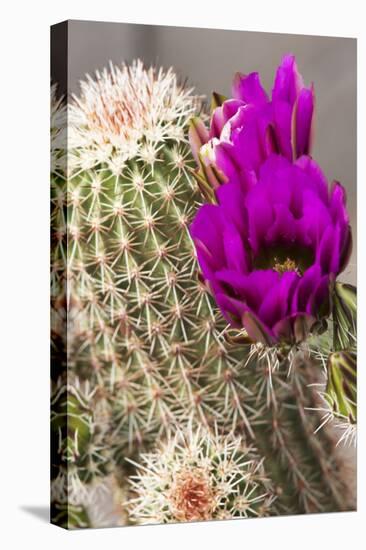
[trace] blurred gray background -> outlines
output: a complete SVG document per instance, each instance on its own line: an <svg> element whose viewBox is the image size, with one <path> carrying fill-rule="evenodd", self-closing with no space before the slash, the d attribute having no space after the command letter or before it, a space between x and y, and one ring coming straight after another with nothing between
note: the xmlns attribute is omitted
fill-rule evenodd
<svg viewBox="0 0 366 550"><path fill-rule="evenodd" d="M314 82L316 95L316 127L313 156L320 164L329 180L337 179L347 188L349 209L353 228L354 241L356 241L356 60L357 43L356 39L263 33L240 31L171 27L83 21L69 21L67 26L68 40L68 61L67 84L64 77L64 61L54 46L52 60L52 78L60 84L60 91L78 93L80 80L84 75L105 67L110 60L115 63L128 62L139 57L148 65L153 64L166 67L173 66L180 77L194 87L199 94L205 94L209 99L213 90L230 96L231 81L236 71L247 73L258 70L263 84L269 92L272 87L275 70L284 54L290 52L296 55L298 66L306 84ZM355 259L355 244L351 263L340 279L355 283L356 278Z"/></svg>

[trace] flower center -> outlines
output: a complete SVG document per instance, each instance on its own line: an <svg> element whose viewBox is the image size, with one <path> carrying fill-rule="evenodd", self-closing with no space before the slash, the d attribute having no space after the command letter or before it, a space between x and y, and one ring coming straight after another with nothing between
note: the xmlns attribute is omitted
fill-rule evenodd
<svg viewBox="0 0 366 550"><path fill-rule="evenodd" d="M283 244L268 246L268 248L262 248L257 256L253 259L254 269L271 269L281 274L288 272L294 272L300 276L314 263L314 253L310 248L291 243L290 245Z"/></svg>
<svg viewBox="0 0 366 550"><path fill-rule="evenodd" d="M279 261L277 257L274 257L274 262L273 269L279 273L282 274L286 272L290 272L295 271L299 276L301 273L299 269L299 268L294 260L288 257L283 261Z"/></svg>
<svg viewBox="0 0 366 550"><path fill-rule="evenodd" d="M174 485L171 490L170 496L174 509L176 519L186 521L204 520L211 519L211 514L214 504L214 497L209 478L205 473L199 470L195 472L187 470L182 470L177 476Z"/></svg>

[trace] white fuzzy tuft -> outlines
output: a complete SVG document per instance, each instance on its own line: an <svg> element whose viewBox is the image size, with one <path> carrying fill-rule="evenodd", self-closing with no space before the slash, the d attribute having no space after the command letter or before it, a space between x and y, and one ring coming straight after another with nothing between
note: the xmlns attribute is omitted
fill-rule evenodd
<svg viewBox="0 0 366 550"><path fill-rule="evenodd" d="M266 515L274 499L268 480L265 476L261 461L251 448L245 446L240 437L222 436L200 429L193 431L189 427L186 431L177 431L175 436L154 452L140 455L140 464L137 464L137 475L131 477L132 490L137 495L128 502L131 517L139 524L154 523L166 523L178 521L195 521L228 518L258 516Z"/></svg>
<svg viewBox="0 0 366 550"><path fill-rule="evenodd" d="M125 64L118 66L111 64L101 72L97 71L94 78L88 75L85 81L80 81L81 90L80 97L74 96L69 108L69 148L71 152L69 160L72 169L87 169L104 162L115 173L120 173L128 160L139 156L145 158L149 151L156 151L157 144L161 144L168 140L181 140L184 126L197 109L199 100L192 93L193 89L188 89L178 83L177 77L171 68L166 71L152 67L145 69L141 60L136 60L129 66ZM152 164L156 158L150 153Z"/></svg>

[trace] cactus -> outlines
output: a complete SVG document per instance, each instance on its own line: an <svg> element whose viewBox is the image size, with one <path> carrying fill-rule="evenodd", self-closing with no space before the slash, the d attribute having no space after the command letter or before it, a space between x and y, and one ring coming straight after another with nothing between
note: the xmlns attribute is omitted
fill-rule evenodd
<svg viewBox="0 0 366 550"><path fill-rule="evenodd" d="M335 410L339 415L349 419L349 423L355 423L357 415L356 392L356 356L354 352L346 350L333 352L329 355L328 362L328 380L326 392L331 398L332 404Z"/></svg>
<svg viewBox="0 0 366 550"><path fill-rule="evenodd" d="M275 497L271 485L265 475L262 462L252 449L244 446L241 438L225 437L202 430L193 431L189 428L184 431L179 430L170 441L161 445L159 450L140 455L141 466L137 464L137 474L131 478L132 487L137 496L129 501L130 515L139 523L166 523L174 521L195 521L249 517L262 517L268 514Z"/></svg>
<svg viewBox="0 0 366 550"><path fill-rule="evenodd" d="M81 93L69 102L67 168L56 162L51 175L52 223L52 333L53 337L52 408L54 471L52 486L54 521L59 522L57 513L68 500L81 513L69 513L68 527L86 526L93 514L86 514L95 501L90 497L93 487L109 479L112 471L123 494L129 477L136 475L133 490L142 497L146 480L137 465L148 460L160 465L172 444L178 426L189 424L194 432L206 434L200 444L221 456L217 449L222 437L234 437L228 448L233 453L239 439L243 448L255 448L277 498L264 499L266 514L293 513L346 509L332 441L325 431L314 435L319 415L306 411L314 406L316 392L308 384L316 382L319 369L301 354L289 376L283 361L274 364L264 349L230 340L224 320L199 274L188 227L201 198L193 173L195 165L188 142L189 119L201 109L201 98L179 83L173 71L145 69L140 61L128 66L112 67L81 83ZM231 492L221 511L226 516L247 515L231 508ZM145 510L141 500L125 523L138 521L138 510ZM66 156L58 143L53 158ZM167 513L163 520L190 519ZM238 491L247 475L244 467ZM155 440L162 440L162 447L153 448ZM177 450L177 462L186 458ZM241 462L235 462L238 476ZM150 502L158 502L155 493Z"/></svg>
<svg viewBox="0 0 366 550"><path fill-rule="evenodd" d="M309 343L310 351L322 364L324 373L323 382L319 390L322 403L319 409L323 414L320 427L329 423L339 434L338 443L348 444L356 447L357 427L357 297L356 289L351 285L337 282L335 286L333 296L333 306L332 319L328 329L322 336L314 339Z"/></svg>
<svg viewBox="0 0 366 550"><path fill-rule="evenodd" d="M68 504L53 503L52 512L52 522L57 525L64 528L68 529L81 528L87 528L91 526L86 510L83 506L75 506Z"/></svg>

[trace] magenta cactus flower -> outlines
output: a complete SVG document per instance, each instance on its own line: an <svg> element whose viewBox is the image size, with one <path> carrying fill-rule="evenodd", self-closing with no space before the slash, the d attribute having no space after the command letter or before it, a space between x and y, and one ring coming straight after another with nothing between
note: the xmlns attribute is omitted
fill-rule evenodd
<svg viewBox="0 0 366 550"><path fill-rule="evenodd" d="M298 71L294 55L285 55L277 71L270 100L261 84L259 74L255 72L245 76L237 72L233 82L231 99L226 99L214 93L214 105L218 105L213 111L209 131L200 119L194 119L191 126L190 139L193 152L200 166L201 187L207 198L214 202L214 196L208 187L215 189L222 183L229 181L240 181L245 189L249 189L257 180L261 164L273 153L279 153L292 162L303 155L309 154L311 149L314 103L313 86L306 88Z"/></svg>
<svg viewBox="0 0 366 550"><path fill-rule="evenodd" d="M331 286L338 274L344 269L351 251L351 233L344 189L339 183L334 183L331 188L318 165L308 156L302 156L293 163L285 156L271 154L258 170L257 182L248 189L242 184L242 180L231 175L228 182L216 190L217 205L205 204L199 210L190 228L202 272L224 316L233 327L244 328L251 339L268 346L280 343L293 344L303 341L321 318L329 314Z"/></svg>

